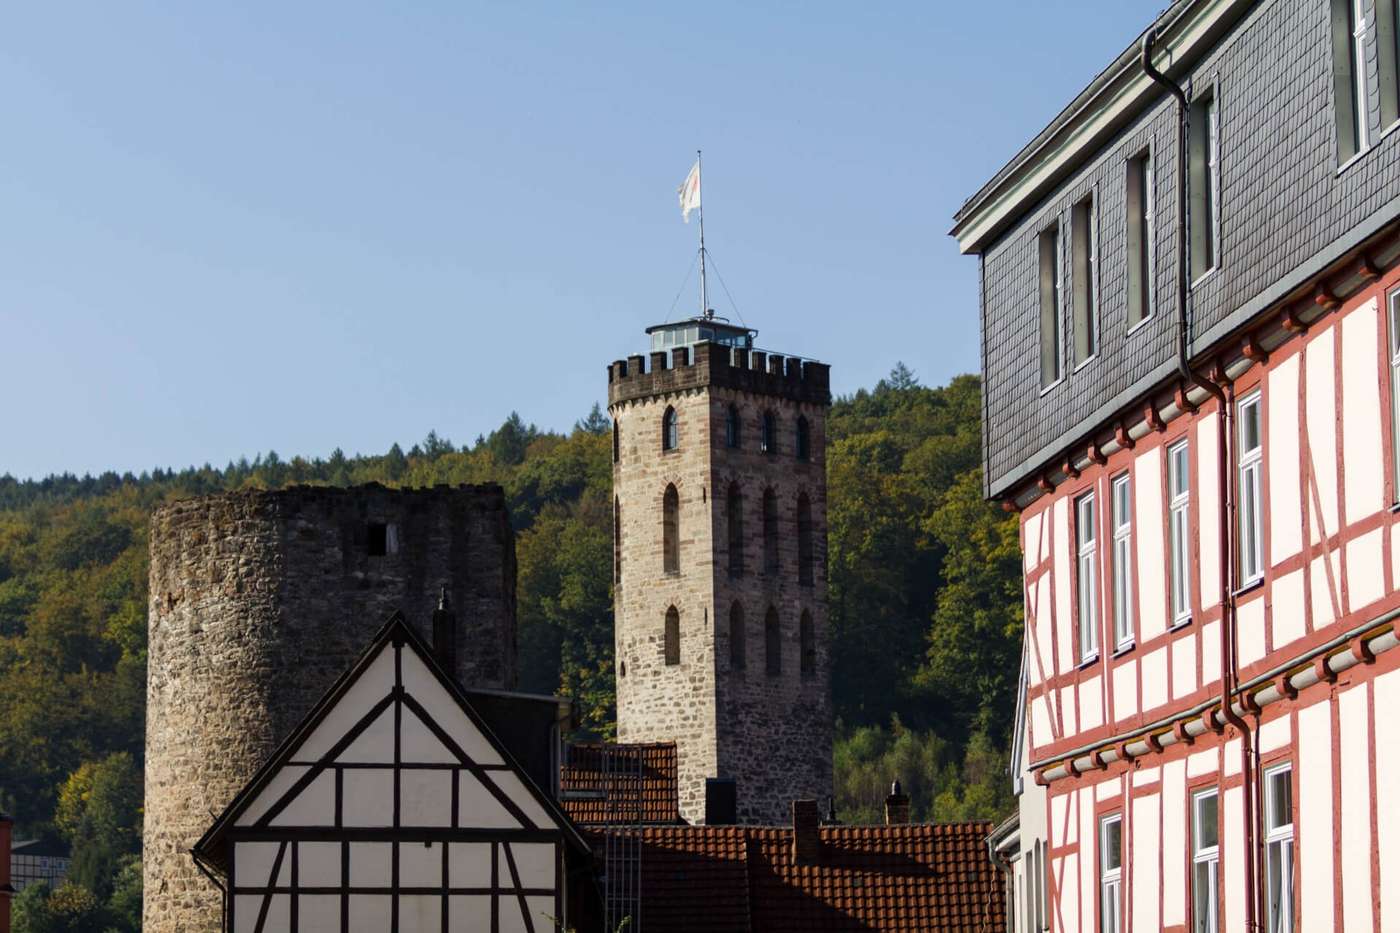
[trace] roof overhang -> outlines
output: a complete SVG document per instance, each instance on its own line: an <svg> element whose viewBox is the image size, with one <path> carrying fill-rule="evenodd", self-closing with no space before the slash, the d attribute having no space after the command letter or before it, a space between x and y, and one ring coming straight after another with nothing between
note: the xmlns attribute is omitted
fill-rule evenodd
<svg viewBox="0 0 1400 933"><path fill-rule="evenodd" d="M1104 141L1134 119L1165 92L1142 71L1139 46L1146 31L1129 47L956 213L950 234L957 239L961 253L982 253L993 239L1024 214L1055 185L1097 155ZM1148 28L1157 30L1153 59L1158 69L1176 78L1210 49L1258 0L1177 0Z"/></svg>

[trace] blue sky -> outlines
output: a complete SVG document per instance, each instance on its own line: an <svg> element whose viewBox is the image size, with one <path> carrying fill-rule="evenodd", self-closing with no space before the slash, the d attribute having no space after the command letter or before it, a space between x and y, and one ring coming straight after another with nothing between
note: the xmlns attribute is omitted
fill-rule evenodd
<svg viewBox="0 0 1400 933"><path fill-rule="evenodd" d="M738 311L712 279L712 306L759 329L761 346L831 361L838 393L870 385L902 358L928 384L977 368L977 266L947 236L953 211L1150 22L1164 0L1002 3L410 4L20 4L5 11L0 38L0 372L0 472L21 476L224 462L245 454L377 453L435 430L461 443L491 429L513 409L540 426L565 429L605 395L605 363L643 348L643 327L696 310L693 277L671 310L695 251L695 225L682 225L674 192L703 146L707 241Z"/></svg>

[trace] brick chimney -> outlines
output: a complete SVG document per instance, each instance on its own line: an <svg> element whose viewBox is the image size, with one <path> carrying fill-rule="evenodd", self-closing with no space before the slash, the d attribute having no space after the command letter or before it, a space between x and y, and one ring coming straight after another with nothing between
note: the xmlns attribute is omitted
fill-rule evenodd
<svg viewBox="0 0 1400 933"><path fill-rule="evenodd" d="M910 798L902 792L900 783L897 778L892 784L890 794L885 800L885 825L907 824L910 820Z"/></svg>
<svg viewBox="0 0 1400 933"><path fill-rule="evenodd" d="M11 933L11 902L14 889L11 883L11 864L12 820L4 814L0 814L0 933Z"/></svg>
<svg viewBox="0 0 1400 933"><path fill-rule="evenodd" d="M814 864L819 860L821 845L819 832L820 818L817 800L796 800L791 803L793 831L793 856L795 864L804 865Z"/></svg>

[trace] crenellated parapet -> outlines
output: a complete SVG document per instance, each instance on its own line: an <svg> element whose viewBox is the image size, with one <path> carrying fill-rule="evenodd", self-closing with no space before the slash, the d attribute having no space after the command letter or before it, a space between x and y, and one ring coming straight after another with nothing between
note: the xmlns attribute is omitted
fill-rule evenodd
<svg viewBox="0 0 1400 933"><path fill-rule="evenodd" d="M720 387L783 397L794 401L830 405L830 364L756 350L730 347L710 342L701 342L693 346L649 353L650 361L640 353L608 365L609 405L669 393L704 387Z"/></svg>

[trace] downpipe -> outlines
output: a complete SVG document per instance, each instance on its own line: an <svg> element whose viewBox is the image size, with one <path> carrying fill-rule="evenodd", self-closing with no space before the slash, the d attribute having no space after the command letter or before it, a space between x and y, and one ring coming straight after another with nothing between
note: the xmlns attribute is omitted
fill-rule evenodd
<svg viewBox="0 0 1400 933"><path fill-rule="evenodd" d="M1246 930L1260 929L1262 891L1257 880L1260 805L1256 793L1257 758L1249 725L1233 708L1238 685L1236 646L1236 565L1231 548L1237 505L1231 480L1236 455L1233 425L1234 390L1222 367L1214 378L1192 370L1189 359L1189 311L1191 303L1191 285L1188 261L1189 221L1187 187L1189 168L1189 100L1185 90L1153 65L1152 56L1157 32L1153 28L1144 35L1141 48L1141 66L1148 77L1168 91L1175 100L1178 119L1176 168L1177 220L1176 230L1177 290L1177 370L1183 384L1199 386L1216 400L1219 410L1217 425L1218 553L1221 594L1219 711L1225 722L1239 733L1244 807L1245 886L1250 895L1246 898ZM1223 806L1225 795L1223 768L1219 778L1218 805ZM1214 713L1205 714L1214 722Z"/></svg>

